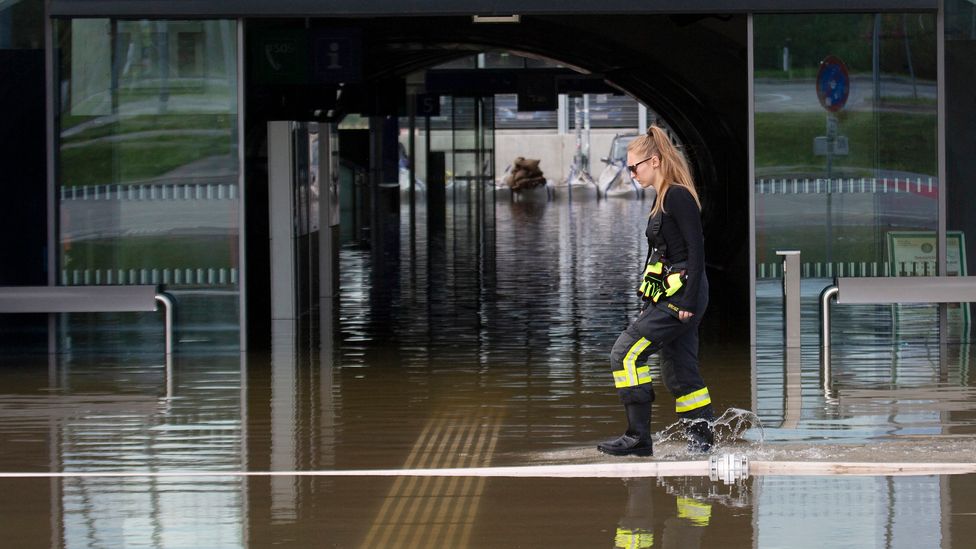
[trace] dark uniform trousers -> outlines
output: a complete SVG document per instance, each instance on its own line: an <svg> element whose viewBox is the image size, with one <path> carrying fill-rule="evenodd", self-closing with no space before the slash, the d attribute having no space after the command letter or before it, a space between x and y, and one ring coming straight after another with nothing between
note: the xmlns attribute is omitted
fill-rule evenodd
<svg viewBox="0 0 976 549"><path fill-rule="evenodd" d="M709 418L712 414L711 403L707 388L699 372L698 363L698 328L708 305L708 281L703 275L701 280L695 313L687 322L682 322L666 310L666 302L649 303L619 336L611 351L610 361L616 388L623 404L654 402L654 394L650 372L646 362L651 355L660 350L661 356L661 368L664 384L676 399L676 410L680 417L691 419L702 417Z"/></svg>

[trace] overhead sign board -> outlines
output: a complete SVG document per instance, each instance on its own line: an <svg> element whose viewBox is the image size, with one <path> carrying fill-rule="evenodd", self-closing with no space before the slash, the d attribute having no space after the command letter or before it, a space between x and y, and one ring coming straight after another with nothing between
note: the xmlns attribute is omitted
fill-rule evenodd
<svg viewBox="0 0 976 549"><path fill-rule="evenodd" d="M361 81L362 73L362 41L360 33L353 29L338 29L328 28L315 30L311 38L314 82L323 84L354 83Z"/></svg>
<svg viewBox="0 0 976 549"><path fill-rule="evenodd" d="M416 97L416 106L415 111L418 116L440 116L440 96L436 94L418 94Z"/></svg>
<svg viewBox="0 0 976 549"><path fill-rule="evenodd" d="M308 80L308 40L306 35L303 31L283 30L258 31L250 42L250 56L251 66L258 82L265 84L306 84Z"/></svg>

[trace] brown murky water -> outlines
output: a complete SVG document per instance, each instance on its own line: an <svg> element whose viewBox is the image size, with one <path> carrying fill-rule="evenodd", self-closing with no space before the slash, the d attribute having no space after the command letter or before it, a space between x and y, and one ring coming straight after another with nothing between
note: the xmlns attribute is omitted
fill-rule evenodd
<svg viewBox="0 0 976 549"><path fill-rule="evenodd" d="M762 476L727 484L704 477L634 478L565 478L240 476L238 472L467 467L606 463L593 444L622 430L622 415L609 382L605 353L635 307L629 294L633 265L639 263L645 203L623 201L498 205L495 222L483 231L463 202L450 211L443 235L402 231L398 247L400 260L373 267L366 252L343 251L343 297L335 316L334 353L312 353L294 326L277 326L272 354L177 354L169 369L155 351L108 354L81 351L53 356L4 356L0 365L0 472L69 473L65 478L0 478L0 546L11 547L758 547L968 547L976 530L976 474L899 476ZM890 309L837 310L836 329L850 336L834 343L829 384L824 382L813 323L799 357L785 354L773 335L779 313L772 288L760 287L761 346L755 349L719 337L724 329L713 320L703 327L702 368L718 409L752 410L763 423L730 439L728 429L715 453L777 461L976 462L976 405L968 346L940 347L932 342L929 325L898 327L904 337L891 338ZM672 398L661 387L654 410L657 461L700 460L666 429L675 419ZM82 476L120 471L143 474L124 478Z"/></svg>

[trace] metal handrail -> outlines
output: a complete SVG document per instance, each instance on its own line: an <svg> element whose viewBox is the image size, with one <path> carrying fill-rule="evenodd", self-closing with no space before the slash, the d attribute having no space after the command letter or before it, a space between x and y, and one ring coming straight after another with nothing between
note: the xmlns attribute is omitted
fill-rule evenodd
<svg viewBox="0 0 976 549"><path fill-rule="evenodd" d="M826 287L820 294L821 306L821 355L822 377L823 389L825 398L829 401L832 399L832 378L830 360L830 302L839 294L839 288L835 285Z"/></svg>
<svg viewBox="0 0 976 549"><path fill-rule="evenodd" d="M174 304L171 297L164 293L156 293L155 300L163 305L164 310L165 342L165 354L168 356L172 354L173 344L173 314Z"/></svg>
<svg viewBox="0 0 976 549"><path fill-rule="evenodd" d="M829 350L830 342L830 301L835 298L839 292L839 288L835 285L824 288L820 295L821 307L821 346L825 353Z"/></svg>

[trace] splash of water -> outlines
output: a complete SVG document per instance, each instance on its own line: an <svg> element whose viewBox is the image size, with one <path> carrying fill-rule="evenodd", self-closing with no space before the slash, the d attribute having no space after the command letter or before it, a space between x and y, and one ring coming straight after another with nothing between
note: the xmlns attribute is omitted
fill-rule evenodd
<svg viewBox="0 0 976 549"><path fill-rule="evenodd" d="M758 434L758 438L756 442L761 444L764 440L764 431L761 421L757 415L751 411L737 408L728 408L718 417L708 422L714 433L716 445L727 444L743 439L746 432L755 429ZM666 442L674 440L690 440L685 431L686 423L680 420L665 427L659 434L659 442Z"/></svg>
<svg viewBox="0 0 976 549"><path fill-rule="evenodd" d="M756 429L758 433L758 443L764 442L764 430L760 418L754 413L748 410L736 408L729 408L720 416L711 423L716 432L716 442L731 442L741 439L744 434L751 429Z"/></svg>

